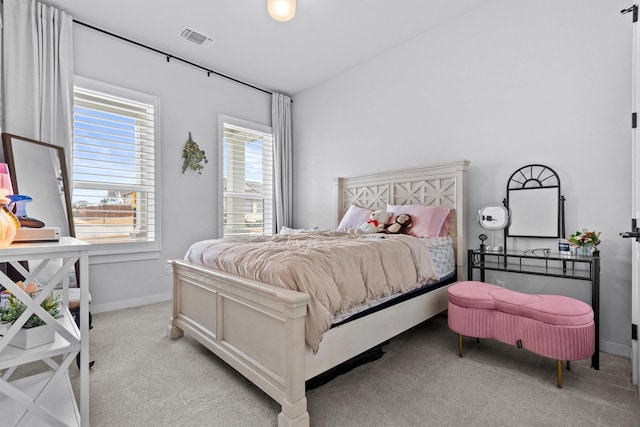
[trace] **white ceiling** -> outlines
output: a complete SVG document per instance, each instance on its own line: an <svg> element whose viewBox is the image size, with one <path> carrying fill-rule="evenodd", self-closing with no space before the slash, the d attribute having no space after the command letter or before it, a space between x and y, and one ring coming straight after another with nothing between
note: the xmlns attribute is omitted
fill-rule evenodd
<svg viewBox="0 0 640 427"><path fill-rule="evenodd" d="M297 11L293 20L286 23L277 22L269 17L265 0L44 0L72 15L74 19L136 41L269 91L277 91L293 95L317 84L389 49L487 2L487 0L297 0ZM186 26L214 39L215 43L205 49L176 35Z"/></svg>

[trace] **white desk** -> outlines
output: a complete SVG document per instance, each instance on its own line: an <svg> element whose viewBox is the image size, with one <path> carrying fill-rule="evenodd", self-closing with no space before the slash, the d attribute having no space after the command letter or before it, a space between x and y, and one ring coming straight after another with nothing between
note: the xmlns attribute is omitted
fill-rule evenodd
<svg viewBox="0 0 640 427"><path fill-rule="evenodd" d="M9 247L0 249L0 262L11 264L25 279L25 284L35 279L43 286L42 294L47 295L62 283L62 317L55 320L5 274L0 272L0 284L10 291L30 309L36 310L37 316L56 329L56 337L53 342L25 350L7 344L19 330L24 322L6 327L5 333L0 339L0 370L4 370L0 383L0 415L3 425L38 426L89 426L89 340L88 297L89 293L88 270L88 245L74 238L64 237L58 242L28 243L15 243ZM77 262L79 267L80 301L80 331L68 311L69 274ZM50 369L43 373L15 380L10 379L17 366L40 360L44 361ZM80 353L80 406L78 407L68 375L68 367ZM53 260L61 260L61 266L56 265L55 271L49 280L42 278L43 268ZM27 271L20 261L40 261L40 265ZM29 316L22 316L26 320Z"/></svg>

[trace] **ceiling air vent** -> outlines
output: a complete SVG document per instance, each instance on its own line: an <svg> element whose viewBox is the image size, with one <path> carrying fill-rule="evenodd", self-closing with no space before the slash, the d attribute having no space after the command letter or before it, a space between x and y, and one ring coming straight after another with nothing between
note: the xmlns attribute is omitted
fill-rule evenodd
<svg viewBox="0 0 640 427"><path fill-rule="evenodd" d="M203 47L207 47L214 43L213 39L194 30L187 27L185 27L179 32L178 36L196 44Z"/></svg>

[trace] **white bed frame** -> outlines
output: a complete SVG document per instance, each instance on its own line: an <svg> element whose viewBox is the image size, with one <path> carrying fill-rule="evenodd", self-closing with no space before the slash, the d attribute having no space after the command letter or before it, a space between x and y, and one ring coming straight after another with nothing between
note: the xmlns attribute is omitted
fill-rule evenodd
<svg viewBox="0 0 640 427"><path fill-rule="evenodd" d="M182 260L172 260L174 281L173 294L173 314L170 320L168 334L171 339L180 338L185 331L281 404L283 410L278 416L278 426L309 426L309 420L305 391L305 381L389 339L445 310L447 306L447 286L336 327L325 333L318 352L314 354L305 343L305 320L308 298L306 294L270 285L228 274ZM449 234L453 237L456 250L457 280L464 280L466 273L466 173L469 161L461 160L455 162L347 178L337 178L338 220L352 203L368 208L384 208L388 204L420 204L453 208Z"/></svg>

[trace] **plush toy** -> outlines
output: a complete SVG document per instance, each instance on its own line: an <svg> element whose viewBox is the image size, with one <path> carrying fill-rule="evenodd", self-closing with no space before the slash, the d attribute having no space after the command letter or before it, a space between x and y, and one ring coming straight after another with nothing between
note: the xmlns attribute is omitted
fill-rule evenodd
<svg viewBox="0 0 640 427"><path fill-rule="evenodd" d="M406 233L408 229L412 226L412 220L409 214L403 213L397 216L394 222L388 225L385 230L387 234L397 234Z"/></svg>
<svg viewBox="0 0 640 427"><path fill-rule="evenodd" d="M349 229L348 232L350 234L368 234L373 233L384 232L386 224L393 214L384 210L376 210L371 213L367 222L359 224L355 229Z"/></svg>

